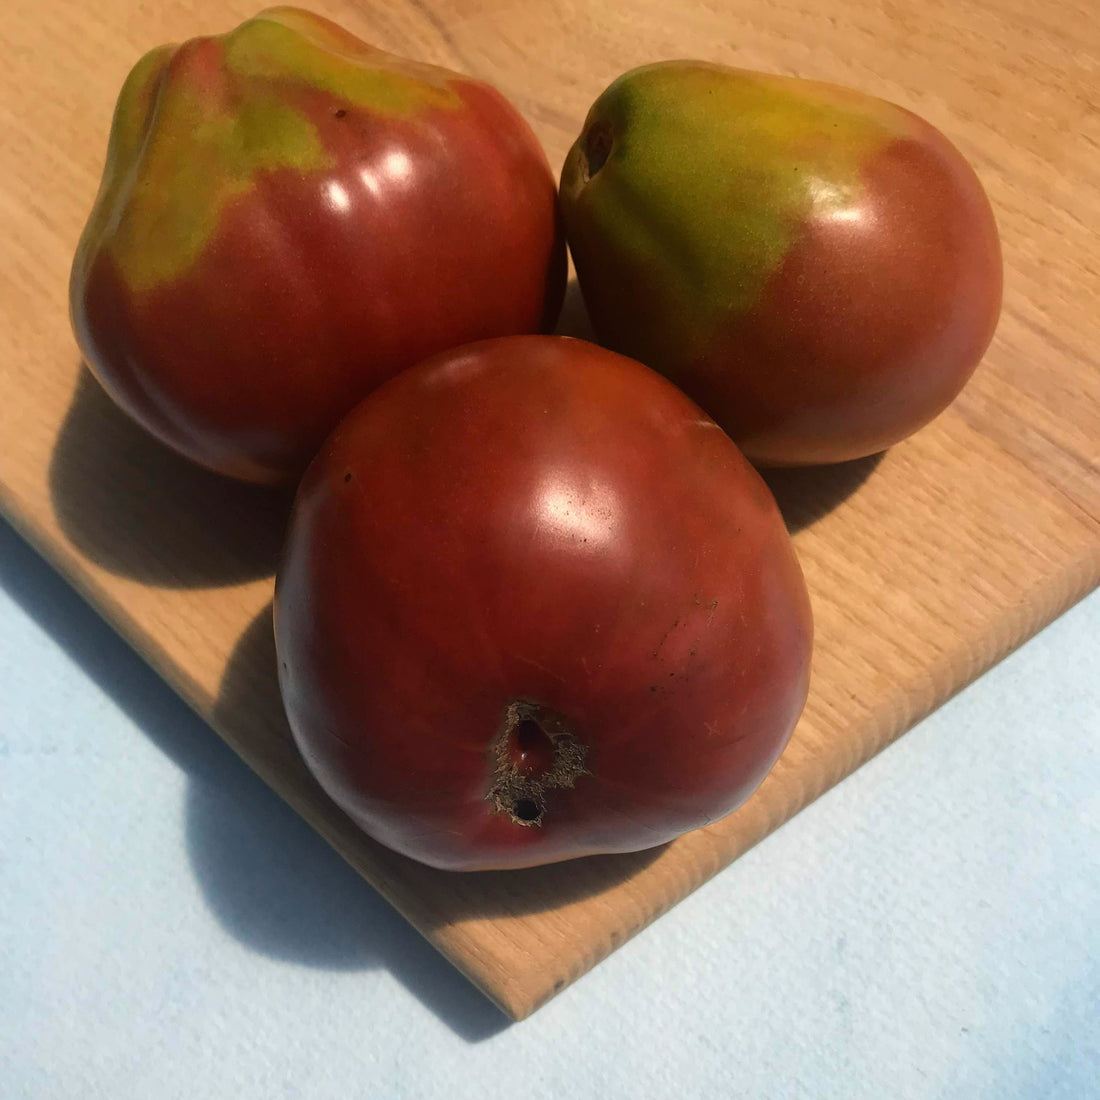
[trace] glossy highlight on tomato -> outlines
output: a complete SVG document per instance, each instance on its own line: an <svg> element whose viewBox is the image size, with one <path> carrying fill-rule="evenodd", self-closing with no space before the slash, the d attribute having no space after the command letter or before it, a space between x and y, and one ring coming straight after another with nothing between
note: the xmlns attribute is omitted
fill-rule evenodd
<svg viewBox="0 0 1100 1100"><path fill-rule="evenodd" d="M118 99L101 188L74 260L69 293L74 330L89 366L115 400L162 441L205 467L248 481L277 482L296 479L343 414L380 382L425 356L471 339L552 329L564 293L565 261L553 175L532 130L501 95L483 82L384 53L316 14L279 7L258 15L230 33L152 50L134 67Z"/></svg>
<svg viewBox="0 0 1100 1100"><path fill-rule="evenodd" d="M275 614L282 694L297 744L324 789L370 836L420 861L453 870L524 867L590 854L647 849L729 814L753 792L781 752L807 698L812 628L808 594L783 521L766 485L716 424L668 381L636 362L580 340L531 336L479 342L429 359L382 385L348 416L324 445L299 487L276 589Z"/></svg>

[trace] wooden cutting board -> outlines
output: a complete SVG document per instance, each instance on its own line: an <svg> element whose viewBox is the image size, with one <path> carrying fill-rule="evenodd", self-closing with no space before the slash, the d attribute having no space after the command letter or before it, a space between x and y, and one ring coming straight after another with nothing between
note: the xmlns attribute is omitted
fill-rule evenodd
<svg viewBox="0 0 1100 1100"><path fill-rule="evenodd" d="M1088 3L1046 9L1027 0L793 0L526 2L519 0L317 0L314 7L384 48L450 66L496 83L530 119L557 168L595 96L621 71L656 58L693 57L844 83L910 107L943 129L971 159L989 191L1002 231L1006 264L1005 307L997 338L965 395L938 422L878 460L770 478L795 537L816 609L817 643L811 701L786 753L756 796L737 815L656 851L515 873L454 875L416 865L374 845L325 799L295 755L278 698L269 618L273 571L287 505L286 496L232 485L186 465L127 424L82 371L67 319L66 282L72 253L97 185L115 94L134 59L153 45L226 29L254 12L248 3L13 0L0 21L2 142L0 146L0 504L12 520L251 765L452 961L514 1018L528 1013L844 776L1098 583L1100 576L1100 374L1100 275L1094 235L1100 196L1100 124L1097 109L1100 33ZM583 312L574 293L564 323L567 331L584 332Z"/></svg>

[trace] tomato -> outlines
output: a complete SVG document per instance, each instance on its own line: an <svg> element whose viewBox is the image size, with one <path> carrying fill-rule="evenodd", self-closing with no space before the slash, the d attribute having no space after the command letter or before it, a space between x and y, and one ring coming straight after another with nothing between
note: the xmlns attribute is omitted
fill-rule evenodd
<svg viewBox="0 0 1100 1100"><path fill-rule="evenodd" d="M89 366L115 400L161 440L205 467L252 482L295 480L340 418L377 384L427 355L476 338L550 329L560 306L566 269L554 178L533 132L498 92L480 82L378 51L321 17L283 7L260 15L230 33L153 50L136 65L122 90L114 119L103 183L76 255L70 284L74 329Z"/></svg>
<svg viewBox="0 0 1100 1100"><path fill-rule="evenodd" d="M993 336L1001 305L1002 260L995 218L981 184L962 154L935 127L898 106L834 85L678 60L645 66L620 76L596 101L562 171L561 195L568 237L584 298L601 342L662 372L704 407L757 465L833 463L876 453L908 436L939 414L962 390Z"/></svg>
<svg viewBox="0 0 1100 1100"><path fill-rule="evenodd" d="M299 487L275 595L276 632L283 698L301 755L327 792L367 833L400 852L438 867L457 870L522 867L596 853L645 849L724 816L743 802L762 780L783 748L806 699L812 634L808 594L781 516L765 484L717 425L667 380L634 361L577 339L531 336L479 342L429 359L381 386L346 418L321 450Z"/></svg>

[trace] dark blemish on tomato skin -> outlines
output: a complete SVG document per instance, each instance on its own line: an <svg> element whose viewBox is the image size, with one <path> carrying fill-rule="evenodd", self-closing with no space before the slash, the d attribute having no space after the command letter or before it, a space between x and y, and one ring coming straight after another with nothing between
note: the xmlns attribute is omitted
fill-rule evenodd
<svg viewBox="0 0 1100 1100"><path fill-rule="evenodd" d="M680 624L680 620L678 617L671 626L666 631L660 640L652 655L655 659L658 657L660 652L671 633Z"/></svg>

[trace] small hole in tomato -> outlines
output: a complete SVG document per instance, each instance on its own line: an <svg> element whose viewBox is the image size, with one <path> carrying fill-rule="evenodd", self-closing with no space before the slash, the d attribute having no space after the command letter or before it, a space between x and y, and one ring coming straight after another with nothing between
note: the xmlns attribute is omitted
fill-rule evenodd
<svg viewBox="0 0 1100 1100"><path fill-rule="evenodd" d="M344 482L347 483L352 480L352 474L349 472L344 475Z"/></svg>
<svg viewBox="0 0 1100 1100"><path fill-rule="evenodd" d="M538 722L531 718L522 718L512 731L511 750L511 761L520 771L529 775L538 775L549 771L553 765L555 752L553 742L541 727Z"/></svg>
<svg viewBox="0 0 1100 1100"><path fill-rule="evenodd" d="M334 111L334 117L338 119L343 119L346 115L346 109L341 108Z"/></svg>
<svg viewBox="0 0 1100 1100"><path fill-rule="evenodd" d="M515 804L513 811L514 815L519 821L526 822L533 822L538 820L541 815L540 809L537 803L531 799L519 799Z"/></svg>

